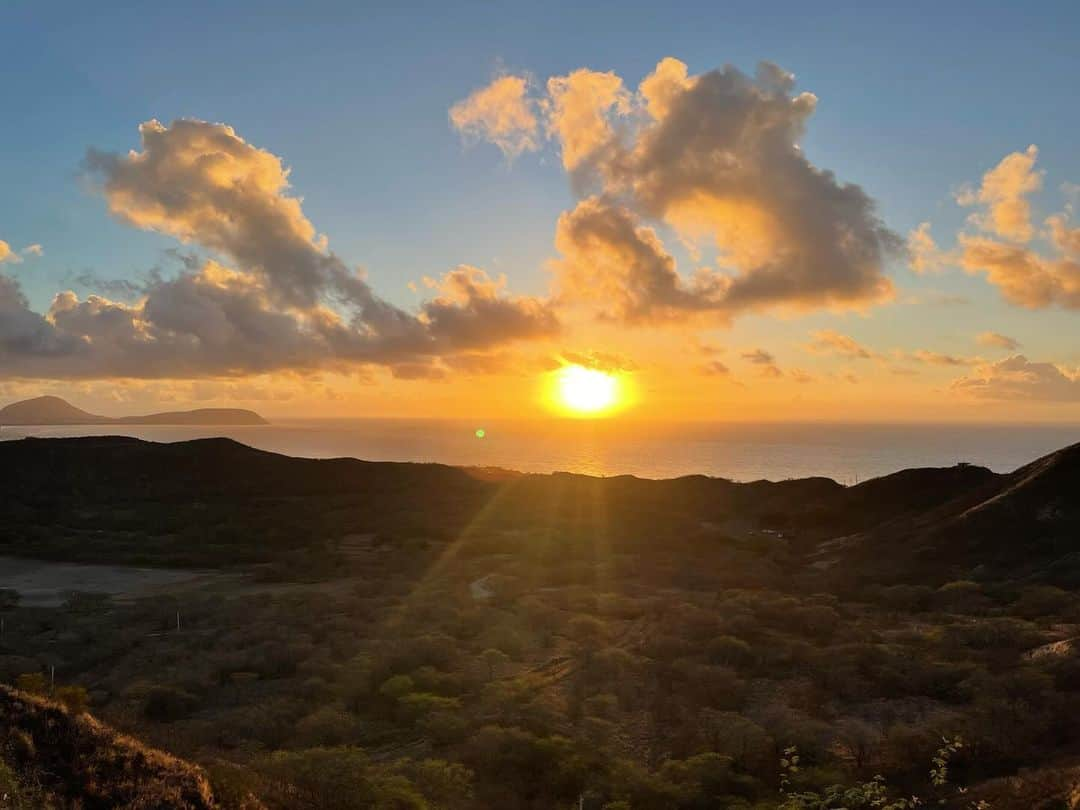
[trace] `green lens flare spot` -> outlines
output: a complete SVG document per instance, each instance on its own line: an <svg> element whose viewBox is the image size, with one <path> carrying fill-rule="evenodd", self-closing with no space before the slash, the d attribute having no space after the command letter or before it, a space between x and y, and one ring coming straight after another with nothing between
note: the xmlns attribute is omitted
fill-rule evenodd
<svg viewBox="0 0 1080 810"><path fill-rule="evenodd" d="M475 429L475 436L479 439L483 439L486 435L486 431L482 428Z"/></svg>

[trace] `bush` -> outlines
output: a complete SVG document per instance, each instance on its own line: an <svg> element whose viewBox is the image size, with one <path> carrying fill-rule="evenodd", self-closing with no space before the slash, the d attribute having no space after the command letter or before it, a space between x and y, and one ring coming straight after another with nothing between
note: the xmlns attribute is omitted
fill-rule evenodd
<svg viewBox="0 0 1080 810"><path fill-rule="evenodd" d="M84 688L79 686L65 686L59 687L55 690L55 699L65 706L70 713L75 714L81 714L87 711L89 703L88 691Z"/></svg>
<svg viewBox="0 0 1080 810"><path fill-rule="evenodd" d="M396 675L386 680L379 688L380 694L387 698L394 700L399 700L406 695L412 692L414 685L413 679L406 675Z"/></svg>
<svg viewBox="0 0 1080 810"><path fill-rule="evenodd" d="M282 806L307 810L371 810L376 807L397 810L426 810L428 804L404 776L379 774L373 771L364 752L358 747L311 748L300 751L278 751L260 763L260 769L268 778Z"/></svg>
<svg viewBox="0 0 1080 810"><path fill-rule="evenodd" d="M48 690L47 682L45 676L41 673L25 673L19 675L16 679L16 687L22 691L40 695L44 695Z"/></svg>
<svg viewBox="0 0 1080 810"><path fill-rule="evenodd" d="M358 735L360 728L356 718L339 708L332 706L323 706L304 717L296 725L296 735L302 745L317 746L332 746L345 744L353 740Z"/></svg>
<svg viewBox="0 0 1080 810"><path fill-rule="evenodd" d="M443 810L453 810L470 806L473 796L472 782L473 778L472 771L459 764L437 759L426 759L414 766L411 771L412 779L423 794L434 806Z"/></svg>
<svg viewBox="0 0 1080 810"><path fill-rule="evenodd" d="M728 635L723 635L709 642L706 649L708 658L714 663L732 667L741 667L750 664L753 660L753 653L749 644L741 639Z"/></svg>
<svg viewBox="0 0 1080 810"><path fill-rule="evenodd" d="M198 698L184 690L168 686L154 686L147 692L143 712L146 718L156 722L167 723L182 719L194 712L198 705Z"/></svg>

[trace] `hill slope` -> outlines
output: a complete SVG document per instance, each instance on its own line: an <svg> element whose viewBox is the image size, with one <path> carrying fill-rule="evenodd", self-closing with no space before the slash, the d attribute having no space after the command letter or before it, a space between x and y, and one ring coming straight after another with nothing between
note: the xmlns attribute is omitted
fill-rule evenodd
<svg viewBox="0 0 1080 810"><path fill-rule="evenodd" d="M138 808L142 810L218 810L221 806L215 800L209 784L200 769L171 755L144 746L132 738L121 735L87 715L74 716L57 704L0 685L0 715L8 743L4 747L7 764L23 782L35 785L45 794L29 801L45 799L91 810L105 810L109 808Z"/></svg>
<svg viewBox="0 0 1080 810"><path fill-rule="evenodd" d="M1080 461L1080 443L1055 452L1004 476L976 477L972 484L935 506L908 513L827 546L820 558L832 562L843 558L854 565L847 573L901 579L916 577L929 581L995 575L1034 578L1065 586L1080 585Z"/></svg>

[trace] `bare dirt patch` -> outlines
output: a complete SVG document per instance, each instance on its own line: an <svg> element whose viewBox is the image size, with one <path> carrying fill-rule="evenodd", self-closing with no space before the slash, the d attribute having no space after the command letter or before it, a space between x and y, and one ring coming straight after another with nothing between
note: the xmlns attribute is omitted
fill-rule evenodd
<svg viewBox="0 0 1080 810"><path fill-rule="evenodd" d="M197 583L213 577L209 572L181 569L160 569L113 565L80 564L37 560L0 556L0 586L16 590L20 595L22 605L45 607L57 606L63 603L67 592L75 591L107 594L116 598L133 598L159 592L164 588Z"/></svg>

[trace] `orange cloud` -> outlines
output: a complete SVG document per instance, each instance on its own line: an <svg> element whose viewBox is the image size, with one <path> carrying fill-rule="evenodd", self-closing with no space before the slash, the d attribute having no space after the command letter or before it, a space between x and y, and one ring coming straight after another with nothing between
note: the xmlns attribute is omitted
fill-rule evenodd
<svg viewBox="0 0 1080 810"><path fill-rule="evenodd" d="M637 370L638 364L629 358L618 353L590 350L588 351L563 351L558 354L559 365L568 364L579 365L587 368L610 372L631 372Z"/></svg>
<svg viewBox="0 0 1080 810"><path fill-rule="evenodd" d="M1029 245L1037 234L1031 220L1032 214L1027 196L1042 187L1042 174L1033 169L1039 152L1034 145L1023 152L1012 153L986 174L978 189L964 191L957 198L962 205L981 206L969 220L979 231L966 230L958 233L956 250L940 252L929 233L929 223L923 223L909 238L909 251L913 269L920 271L948 264L958 266L973 275L983 274L1009 303L1031 309L1051 307L1080 308L1080 229L1069 226L1069 209L1045 219L1046 229L1041 235L1050 249Z"/></svg>
<svg viewBox="0 0 1080 810"><path fill-rule="evenodd" d="M778 378L783 376L783 372L776 364L774 356L763 349L760 348L744 352L741 356L747 362L758 367L760 376L771 378Z"/></svg>
<svg viewBox="0 0 1080 810"><path fill-rule="evenodd" d="M912 358L926 364L945 366L965 366L974 365L980 362L977 358L966 358L943 353L926 350L918 350L913 353Z"/></svg>
<svg viewBox="0 0 1080 810"><path fill-rule="evenodd" d="M602 318L627 322L654 322L673 318L688 312L725 309L724 292L728 283L725 277L703 274L688 285L676 271L675 263L652 228L641 225L629 209L610 205L600 198L592 197L580 202L575 209L560 216L556 230L555 245L564 258L553 263L556 274L557 293L563 300L588 302L596 307Z"/></svg>
<svg viewBox="0 0 1080 810"><path fill-rule="evenodd" d="M950 259L940 251L930 232L931 226L929 222L923 222L915 229L909 233L907 244L910 265L913 270L920 275L945 269Z"/></svg>
<svg viewBox="0 0 1080 810"><path fill-rule="evenodd" d="M1042 187L1042 174L1033 170L1039 152L1035 145L1030 145L1025 152L1015 152L1008 155L995 167L985 174L978 189L962 191L957 197L961 205L971 205L980 204L986 207L985 213L975 214L975 220L982 228L1003 238L1019 242L1028 242L1034 234L1030 206L1027 196Z"/></svg>
<svg viewBox="0 0 1080 810"><path fill-rule="evenodd" d="M861 308L893 297L894 289L883 268L886 257L901 250L901 241L877 216L874 203L857 185L842 183L807 160L798 144L817 103L812 93L794 93L794 76L767 62L751 78L731 67L691 76L685 64L671 57L663 59L632 95L617 74L584 69L549 79L539 105L545 120L545 132L560 145L564 166L584 200L560 218L555 243L564 258L557 264L562 300L578 297L597 306L603 317L630 321L663 320L712 311L722 323L738 313L773 308ZM717 248L719 269L682 278L656 232L655 225L671 226L686 242L710 241Z"/></svg>
<svg viewBox="0 0 1080 810"><path fill-rule="evenodd" d="M39 257L43 255L44 251L40 244L32 244L25 247L20 251L13 249L9 243L0 238L0 264L6 263L19 264L24 261L24 257L29 256Z"/></svg>
<svg viewBox="0 0 1080 810"><path fill-rule="evenodd" d="M451 107L449 114L452 125L464 135L470 138L487 140L499 147L507 158L513 158L524 152L539 148L538 130L539 122L534 111L534 103L528 96L528 78L521 76L505 75L497 78L488 85L472 93L465 99Z"/></svg>
<svg viewBox="0 0 1080 810"><path fill-rule="evenodd" d="M1052 363L1029 361L1024 355L1016 355L1005 360L979 366L971 375L959 378L951 384L954 391L985 399L1008 400L1034 400L1068 402L1080 402L1080 370L1068 370Z"/></svg>
<svg viewBox="0 0 1080 810"><path fill-rule="evenodd" d="M622 79L612 72L603 73L581 68L565 76L551 77L547 83L548 98L545 102L548 131L560 141L563 164L568 171L576 170L600 149L611 144L615 131L610 120L611 113L627 114L630 110L630 97L623 85Z"/></svg>
<svg viewBox="0 0 1080 810"><path fill-rule="evenodd" d="M730 370L728 366L722 362L714 359L706 362L698 367L698 371L703 374L710 376L730 376Z"/></svg>
<svg viewBox="0 0 1080 810"><path fill-rule="evenodd" d="M503 292L507 282L504 275L493 281L482 269L463 265L445 274L436 287L439 295L422 307L420 319L433 339L448 349L476 348L509 341L554 336L559 330L559 322L549 302L533 297L508 295Z"/></svg>
<svg viewBox="0 0 1080 810"><path fill-rule="evenodd" d="M960 249L958 262L961 267L971 274L984 273L990 283L998 287L1006 300L1021 307L1035 309L1058 305L1068 308L1080 308L1080 262L1072 259L1048 257L1023 245L1003 242L988 238L959 234Z"/></svg>
<svg viewBox="0 0 1080 810"><path fill-rule="evenodd" d="M809 350L816 353L825 354L831 353L855 359L869 359L875 357L875 353L867 349L852 338L830 329L822 329L811 333L812 341L806 346Z"/></svg>
<svg viewBox="0 0 1080 810"><path fill-rule="evenodd" d="M979 344L987 347L1004 349L1011 351L1017 350L1021 344L1013 338L999 333L989 331L978 334L976 339Z"/></svg>
<svg viewBox="0 0 1080 810"><path fill-rule="evenodd" d="M1069 227L1068 214L1057 214L1048 218L1046 222L1050 230L1053 243L1063 254L1075 257L1080 257L1080 227Z"/></svg>

